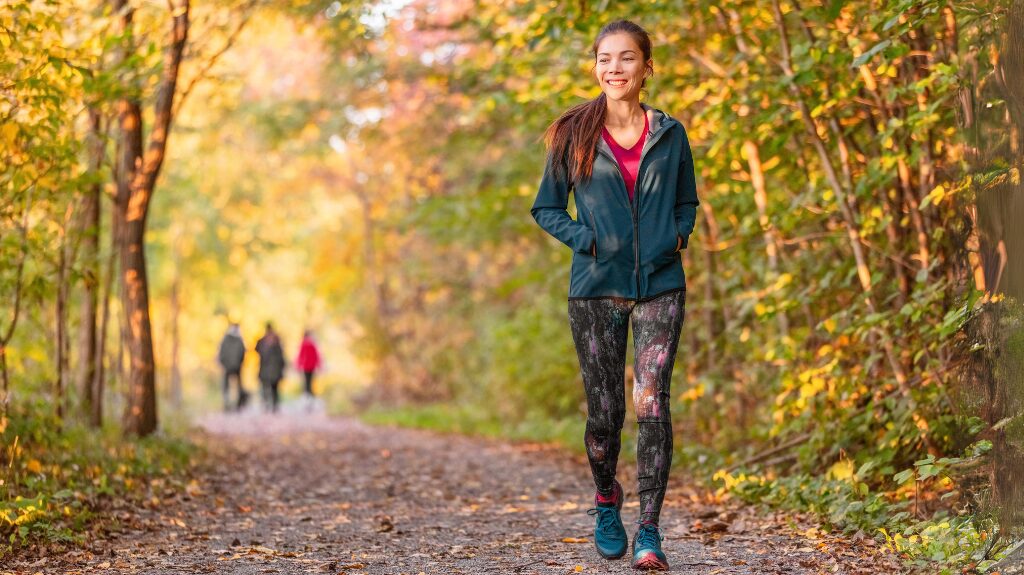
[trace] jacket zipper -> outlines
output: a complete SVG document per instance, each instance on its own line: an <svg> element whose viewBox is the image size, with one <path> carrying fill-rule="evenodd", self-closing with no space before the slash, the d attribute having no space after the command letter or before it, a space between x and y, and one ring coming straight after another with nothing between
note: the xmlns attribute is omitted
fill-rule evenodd
<svg viewBox="0 0 1024 575"><path fill-rule="evenodd" d="M640 279L639 272L639 246L638 223L640 199L640 185L642 181L643 171L643 161L647 154L657 143L668 128L662 127L656 132L651 134L652 138L645 145L639 161L636 187L634 191L635 201L633 217L634 233L635 259L635 266L634 273L636 285L637 301L641 299Z"/></svg>
<svg viewBox="0 0 1024 575"><path fill-rule="evenodd" d="M640 192L639 187L642 177L643 161L647 154L660 139L668 127L662 127L656 132L650 135L654 137L646 142L642 151L638 167L638 172L634 194L634 200L631 204L633 231L634 231L634 275L636 290L636 300L640 301L639 252L639 244L638 221ZM614 156L610 157L608 153L604 152L599 144L598 149L599 153L602 153L615 165L625 188L625 181L618 163ZM595 222L595 239L596 237L596 224Z"/></svg>

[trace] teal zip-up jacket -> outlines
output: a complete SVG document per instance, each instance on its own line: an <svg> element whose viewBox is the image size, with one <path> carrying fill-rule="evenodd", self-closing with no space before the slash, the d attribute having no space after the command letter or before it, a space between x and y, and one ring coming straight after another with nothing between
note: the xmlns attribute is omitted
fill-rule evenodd
<svg viewBox="0 0 1024 575"><path fill-rule="evenodd" d="M630 202L622 175L613 153L603 138L599 138L591 178L585 182L567 182L555 177L549 157L531 213L541 227L574 251L570 276L569 299L616 297L632 300L648 300L668 292L685 290L685 278L677 245L685 249L694 226L698 203L692 154L684 128L678 121L661 111L645 106L649 129L639 165L634 200ZM573 220L567 211L569 192L575 193L577 219Z"/></svg>

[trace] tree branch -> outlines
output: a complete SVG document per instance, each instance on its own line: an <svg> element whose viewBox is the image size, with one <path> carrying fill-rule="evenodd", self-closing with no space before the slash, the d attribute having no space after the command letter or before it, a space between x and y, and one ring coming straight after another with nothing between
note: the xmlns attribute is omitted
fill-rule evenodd
<svg viewBox="0 0 1024 575"><path fill-rule="evenodd" d="M232 47L239 36L249 22L253 13L252 9L255 7L259 0L251 0L241 9L246 12L241 21L228 37L224 45L208 59L199 71L190 81L183 91L182 90L178 98L172 114L176 118L182 106L197 84L206 79L209 72L220 58Z"/></svg>

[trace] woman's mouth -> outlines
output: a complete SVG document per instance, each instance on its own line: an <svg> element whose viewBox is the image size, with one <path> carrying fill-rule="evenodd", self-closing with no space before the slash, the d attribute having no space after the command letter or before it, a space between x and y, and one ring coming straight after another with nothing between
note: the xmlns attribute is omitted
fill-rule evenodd
<svg viewBox="0 0 1024 575"><path fill-rule="evenodd" d="M608 85L617 87L624 86L629 82L625 79L611 79L605 81Z"/></svg>

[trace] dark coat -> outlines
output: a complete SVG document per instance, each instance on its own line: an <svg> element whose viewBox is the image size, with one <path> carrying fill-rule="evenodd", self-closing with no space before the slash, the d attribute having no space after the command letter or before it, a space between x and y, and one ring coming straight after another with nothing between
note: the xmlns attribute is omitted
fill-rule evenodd
<svg viewBox="0 0 1024 575"><path fill-rule="evenodd" d="M631 203L617 161L604 139L599 138L591 179L584 182L569 182L556 178L549 158L531 213L541 227L574 251L570 277L569 298L619 297L634 300L646 300L671 291L685 290L685 279L677 244L685 248L694 227L698 203L692 154L684 128L679 122L661 111L644 106L648 116L649 130L640 161L634 198ZM567 212L569 193L574 193L577 215L575 221Z"/></svg>
<svg viewBox="0 0 1024 575"><path fill-rule="evenodd" d="M260 356L259 372L258 376L261 381L275 382L281 380L283 376L283 372L286 364L281 343L279 338L275 333L270 333L263 336L256 344L255 350Z"/></svg>
<svg viewBox="0 0 1024 575"><path fill-rule="evenodd" d="M231 333L227 333L221 341L218 357L219 362L226 371L231 372L240 371L244 358L246 352L244 343L241 337Z"/></svg>

